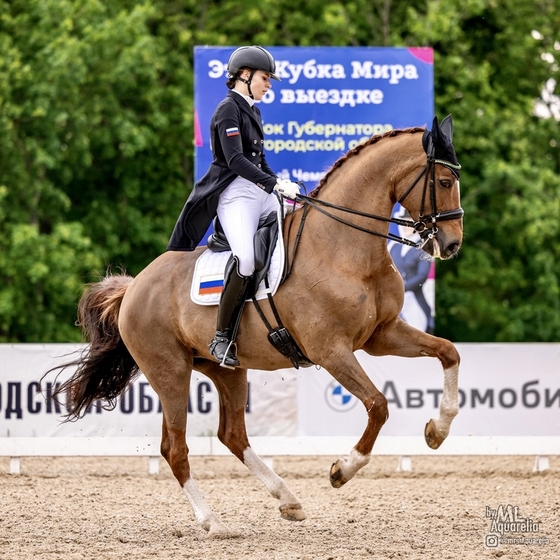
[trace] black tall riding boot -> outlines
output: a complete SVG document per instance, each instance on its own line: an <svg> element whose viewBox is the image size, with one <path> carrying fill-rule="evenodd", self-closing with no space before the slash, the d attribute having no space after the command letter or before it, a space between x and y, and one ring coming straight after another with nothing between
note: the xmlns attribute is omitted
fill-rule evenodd
<svg viewBox="0 0 560 560"><path fill-rule="evenodd" d="M209 345L210 352L222 366L232 368L240 365L236 355L236 347L235 340L241 316L245 303L247 291L251 277L241 276L238 271L238 258L233 256L226 267L224 283L218 310L217 328L215 336Z"/></svg>

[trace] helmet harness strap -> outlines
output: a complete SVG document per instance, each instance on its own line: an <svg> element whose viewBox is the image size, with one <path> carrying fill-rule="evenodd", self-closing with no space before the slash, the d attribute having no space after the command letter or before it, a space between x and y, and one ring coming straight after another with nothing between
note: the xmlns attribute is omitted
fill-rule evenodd
<svg viewBox="0 0 560 560"><path fill-rule="evenodd" d="M248 79L247 80L243 78L240 76L237 77L237 80L241 81L247 85L248 91L250 98L254 99L254 97L251 88L251 83L253 76L255 72L255 69L250 69L250 74Z"/></svg>

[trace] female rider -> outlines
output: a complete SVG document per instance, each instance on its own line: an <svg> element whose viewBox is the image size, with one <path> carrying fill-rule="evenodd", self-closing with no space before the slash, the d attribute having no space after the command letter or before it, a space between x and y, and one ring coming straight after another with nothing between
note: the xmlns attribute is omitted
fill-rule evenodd
<svg viewBox="0 0 560 560"><path fill-rule="evenodd" d="M213 161L205 176L197 182L178 219L168 245L167 250L194 250L206 232L213 218L217 215L232 250L233 266L227 267L219 306L216 333L209 345L210 354L225 367L233 368L239 365L234 342L235 326L242 311L250 279L254 269L254 254L253 241L260 219L279 209L277 194L294 200L299 191L298 185L288 180L279 180L267 163L263 150L264 138L260 111L254 102L261 100L271 86L271 79L280 80L275 74L275 61L268 51L258 46L245 46L234 51L229 60L227 70L229 79L226 84L230 90L225 98L217 107L211 119L210 132Z"/></svg>

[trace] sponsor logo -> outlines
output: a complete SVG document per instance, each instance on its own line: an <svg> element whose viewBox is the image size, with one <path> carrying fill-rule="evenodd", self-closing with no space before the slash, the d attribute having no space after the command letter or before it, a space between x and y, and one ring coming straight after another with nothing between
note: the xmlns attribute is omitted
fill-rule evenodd
<svg viewBox="0 0 560 560"><path fill-rule="evenodd" d="M333 410L339 412L346 412L353 409L357 404L359 400L336 381L332 381L325 389L325 399L328 406Z"/></svg>

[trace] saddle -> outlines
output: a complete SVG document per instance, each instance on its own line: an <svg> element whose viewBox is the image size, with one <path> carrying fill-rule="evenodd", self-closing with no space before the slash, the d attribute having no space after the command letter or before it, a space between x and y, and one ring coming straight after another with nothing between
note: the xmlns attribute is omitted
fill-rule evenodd
<svg viewBox="0 0 560 560"><path fill-rule="evenodd" d="M278 221L276 212L271 212L268 216L261 218L254 239L255 270L253 274L252 279L247 298L253 298L255 295L262 280L266 279L270 266L273 254L278 238ZM207 248L214 252L220 252L231 251L229 244L218 218L219 217L215 217L213 223L214 233L210 235L207 241Z"/></svg>
<svg viewBox="0 0 560 560"><path fill-rule="evenodd" d="M277 311L272 295L268 291L267 296L278 326L274 328L268 321L261 309L256 297L257 290L263 279L268 289L268 273L278 238L278 216L276 212L271 212L268 216L261 218L254 240L255 269L248 290L247 299L251 298L258 313L268 330L268 340L281 354L289 358L295 368L304 367L309 367L314 364L306 357L283 324ZM214 252L220 252L231 251L229 243L217 216L213 221L214 233L210 235L207 241L207 248ZM284 281L282 277L280 284Z"/></svg>

